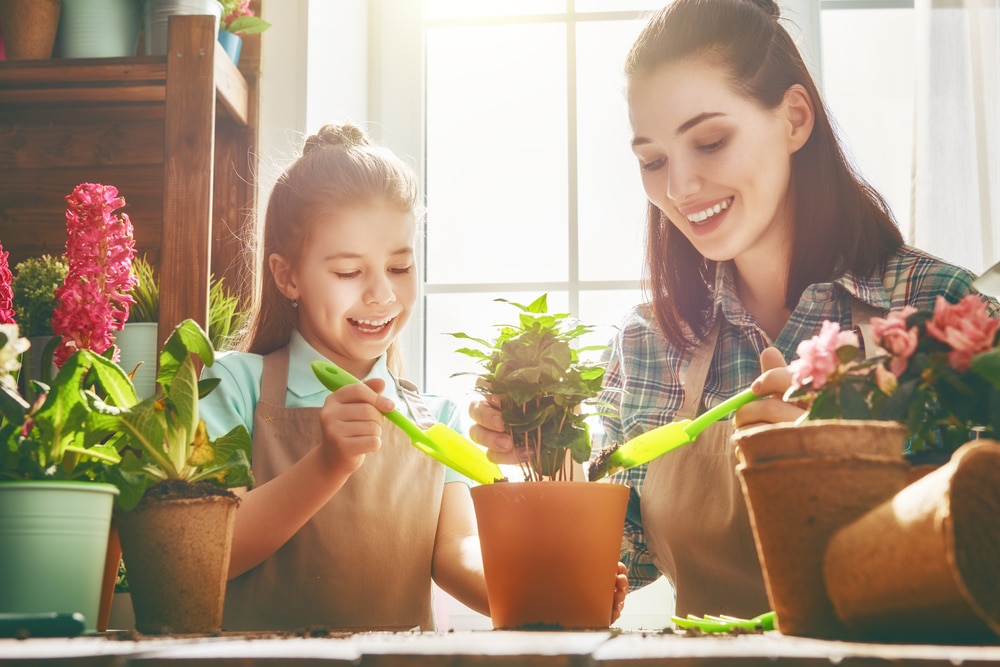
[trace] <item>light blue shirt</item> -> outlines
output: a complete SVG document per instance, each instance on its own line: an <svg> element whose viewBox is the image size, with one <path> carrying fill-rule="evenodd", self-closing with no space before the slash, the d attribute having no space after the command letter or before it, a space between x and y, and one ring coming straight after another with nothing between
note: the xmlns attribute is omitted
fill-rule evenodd
<svg viewBox="0 0 1000 667"><path fill-rule="evenodd" d="M255 410L260 397L263 368L263 355L231 351L218 353L212 367L204 367L202 378L218 378L222 381L210 394L200 400L199 410L211 438L219 437L238 425L243 424L252 436ZM284 406L291 408L320 408L330 393L315 376L310 366L313 360L324 359L296 330L292 333L289 345L289 374ZM438 421L461 433L461 417L455 402L440 396L421 394L425 404ZM392 400L397 409L412 419L408 406L400 396L396 382L386 365L386 357L382 354L365 380L376 378L383 379L387 385L382 394ZM445 482L470 480L446 467Z"/></svg>

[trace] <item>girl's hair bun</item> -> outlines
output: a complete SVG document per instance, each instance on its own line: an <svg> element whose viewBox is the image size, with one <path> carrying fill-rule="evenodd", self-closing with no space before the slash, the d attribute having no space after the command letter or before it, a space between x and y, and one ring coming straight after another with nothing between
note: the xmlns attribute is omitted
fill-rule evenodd
<svg viewBox="0 0 1000 667"><path fill-rule="evenodd" d="M342 125L325 125L315 134L307 138L303 148L303 155L307 155L316 150L327 148L350 148L354 146L366 146L372 144L363 130L352 124L344 124Z"/></svg>

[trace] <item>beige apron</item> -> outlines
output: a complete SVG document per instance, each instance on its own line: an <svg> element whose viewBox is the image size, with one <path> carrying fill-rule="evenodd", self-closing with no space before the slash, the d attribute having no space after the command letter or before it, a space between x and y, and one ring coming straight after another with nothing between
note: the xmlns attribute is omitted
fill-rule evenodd
<svg viewBox="0 0 1000 667"><path fill-rule="evenodd" d="M333 628L435 628L432 606L432 557L444 481L444 467L412 446L402 431L387 421L383 427L382 448L371 454L337 494L264 563L228 582L223 625L224 630L289 630L315 626ZM320 442L319 408L286 408L284 404L288 372L288 348L265 356L260 399L255 412L252 465L257 486L263 484L293 465ZM436 421L411 385L400 383L400 393L420 427L427 428Z"/></svg>
<svg viewBox="0 0 1000 667"><path fill-rule="evenodd" d="M733 420L729 419L706 428L693 443L655 459L650 463L642 489L640 508L648 548L656 566L673 583L676 593L676 614L723 614L749 618L768 610L769 604L743 494L735 469L737 461L732 440ZM692 419L702 412L701 398L716 345L721 318L720 314L709 336L696 349L685 377L685 400L675 419ZM868 322L868 317L882 313L854 299L852 305L852 322ZM868 350L873 349L867 324L856 327Z"/></svg>

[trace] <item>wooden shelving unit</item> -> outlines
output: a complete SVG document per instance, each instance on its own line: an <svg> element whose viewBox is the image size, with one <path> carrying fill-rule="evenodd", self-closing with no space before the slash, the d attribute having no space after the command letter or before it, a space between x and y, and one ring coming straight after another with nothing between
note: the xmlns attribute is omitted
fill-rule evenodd
<svg viewBox="0 0 1000 667"><path fill-rule="evenodd" d="M243 286L251 260L244 244L255 218L259 56L259 38L247 44L238 70L218 45L211 16L171 16L167 56L0 62L0 239L12 263L45 253L60 254L65 250L65 198L79 182L98 182L116 186L127 201L126 209L135 229L137 252L148 256L159 271L161 284L159 334L161 343L178 322L190 316L206 326L209 275L224 276L228 285L249 297Z"/></svg>

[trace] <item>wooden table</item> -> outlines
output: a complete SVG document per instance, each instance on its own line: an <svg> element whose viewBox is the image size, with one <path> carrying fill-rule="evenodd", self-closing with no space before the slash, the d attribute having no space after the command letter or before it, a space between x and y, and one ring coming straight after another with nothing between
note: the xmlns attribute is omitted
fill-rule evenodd
<svg viewBox="0 0 1000 667"><path fill-rule="evenodd" d="M385 632L339 633L323 636L223 634L219 636L138 637L126 633L61 639L0 640L0 665L123 666L132 665L174 667L237 665L244 667L265 667L328 665L362 665L366 667L446 667L508 665L537 667L738 665L742 666L817 665L851 667L878 665L911 666L1000 665L1000 646L898 645L825 641L783 636L777 633L730 636L689 636L659 633L466 631L449 633Z"/></svg>

